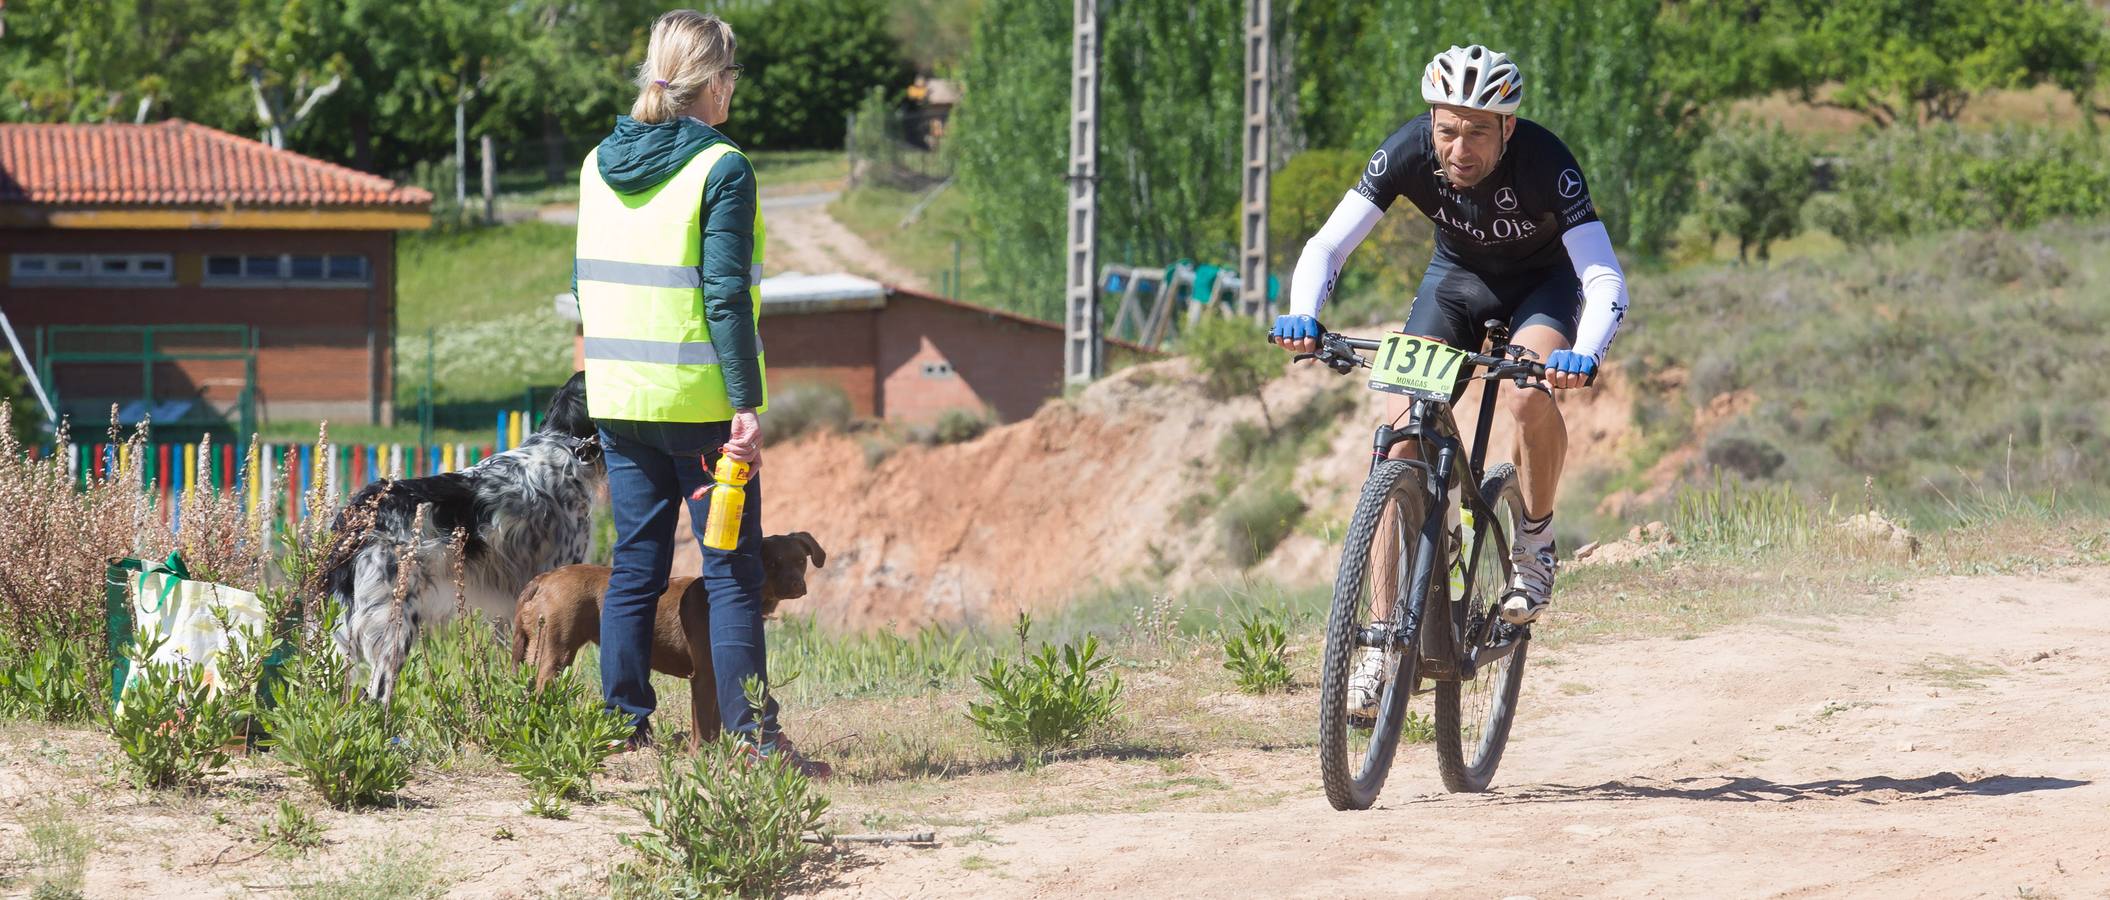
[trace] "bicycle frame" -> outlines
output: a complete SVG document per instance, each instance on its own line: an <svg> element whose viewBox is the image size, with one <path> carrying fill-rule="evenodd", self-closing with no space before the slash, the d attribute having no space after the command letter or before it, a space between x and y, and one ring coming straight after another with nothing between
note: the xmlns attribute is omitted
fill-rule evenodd
<svg viewBox="0 0 2110 900"><path fill-rule="evenodd" d="M1474 541L1463 567L1463 589L1459 597L1448 596L1449 580L1435 578L1447 537L1445 513L1456 485L1468 486L1459 494L1476 521L1494 522L1495 513L1479 490L1500 379L1487 379L1477 417L1475 440L1469 455L1460 438L1449 403L1416 397L1404 427L1380 424L1374 438L1372 470L1400 443L1417 441L1422 449L1421 458L1396 460L1417 468L1424 478L1427 503L1414 555L1406 618L1392 635L1369 634L1370 642L1386 640L1403 651L1407 635L1419 633L1420 675L1436 680L1471 681L1480 667L1508 656L1529 634L1528 628L1518 628L1513 636L1488 646L1460 629L1474 611L1463 608L1464 598L1472 596L1479 559L1489 541ZM1432 608L1437 615L1427 623L1441 627L1418 628ZM1443 602L1430 606L1427 602L1440 591ZM1506 334L1497 334L1496 345L1506 344ZM1484 620L1483 628L1496 620Z"/></svg>

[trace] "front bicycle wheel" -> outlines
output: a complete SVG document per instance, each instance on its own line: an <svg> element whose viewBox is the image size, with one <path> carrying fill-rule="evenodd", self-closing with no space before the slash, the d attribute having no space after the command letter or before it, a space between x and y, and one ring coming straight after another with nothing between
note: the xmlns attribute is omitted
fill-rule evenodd
<svg viewBox="0 0 2110 900"><path fill-rule="evenodd" d="M1458 607L1467 618L1459 630L1470 652L1481 661L1471 681L1438 681L1435 686L1434 727L1440 774L1447 789L1453 792L1481 792L1490 785L1508 740L1522 682L1530 634L1528 626L1513 626L1499 620L1499 604L1514 575L1510 549L1524 519L1524 508L1514 466L1504 463L1490 472L1482 483L1481 494L1494 514L1491 521L1475 521L1470 531L1479 550L1468 595ZM1461 551L1461 559L1470 559L1470 549Z"/></svg>
<svg viewBox="0 0 2110 900"><path fill-rule="evenodd" d="M1321 677L1320 744L1321 773L1329 803L1338 810L1366 809L1373 805L1390 770L1417 675L1414 634L1400 635L1411 605L1409 591L1426 503L1421 487L1420 469L1404 461L1380 461L1366 482L1347 532L1336 580ZM1359 669L1375 669L1375 683L1382 691L1373 708L1363 705L1357 682L1367 691L1372 682L1356 678Z"/></svg>

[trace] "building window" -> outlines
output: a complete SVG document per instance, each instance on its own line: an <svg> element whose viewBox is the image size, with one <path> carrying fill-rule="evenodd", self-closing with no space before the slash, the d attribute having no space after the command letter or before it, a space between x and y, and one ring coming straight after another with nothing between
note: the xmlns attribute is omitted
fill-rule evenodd
<svg viewBox="0 0 2110 900"><path fill-rule="evenodd" d="M924 362L921 367L922 375L927 378L946 378L954 375L954 370L951 364L945 361Z"/></svg>
<svg viewBox="0 0 2110 900"><path fill-rule="evenodd" d="M11 259L12 280L23 285L60 285L167 284L172 282L172 261L168 254L12 254Z"/></svg>
<svg viewBox="0 0 2110 900"><path fill-rule="evenodd" d="M369 283L367 260L364 256L333 254L284 254L280 255L214 255L206 257L206 280L208 284L229 285L255 285L364 286Z"/></svg>

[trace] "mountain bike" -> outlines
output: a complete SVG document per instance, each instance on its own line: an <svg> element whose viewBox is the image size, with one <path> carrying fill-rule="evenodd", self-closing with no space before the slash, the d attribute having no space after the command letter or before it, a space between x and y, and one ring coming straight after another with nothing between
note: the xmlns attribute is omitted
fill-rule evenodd
<svg viewBox="0 0 2110 900"><path fill-rule="evenodd" d="M1390 771L1403 727L1414 717L1417 730L1427 721L1409 713L1409 699L1417 693L1433 693L1433 733L1442 781L1450 792L1482 792L1491 782L1513 723L1531 632L1499 618L1501 596L1513 578L1510 545L1525 516L1515 466L1505 463L1482 473L1500 381L1544 389L1545 367L1511 344L1505 322L1489 321L1492 352L1484 355L1398 332L1370 341L1325 332L1317 351L1297 357L1315 359L1343 375L1368 367L1372 389L1409 396L1414 400L1403 425L1379 424L1373 442L1373 461L1348 529L1334 590L1321 680L1320 763L1327 797L1335 809L1366 809L1373 805ZM1461 442L1450 403L1475 380L1486 381L1470 453ZM1350 707L1350 680L1357 666L1371 664L1381 656L1380 696L1373 713ZM1390 458L1401 444L1409 445L1405 458Z"/></svg>

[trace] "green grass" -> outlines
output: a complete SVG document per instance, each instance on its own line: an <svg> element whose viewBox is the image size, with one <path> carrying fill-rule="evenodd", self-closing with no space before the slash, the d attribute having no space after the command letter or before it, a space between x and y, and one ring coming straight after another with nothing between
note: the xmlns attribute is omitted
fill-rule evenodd
<svg viewBox="0 0 2110 900"><path fill-rule="evenodd" d="M526 385L557 385L570 375L574 323L559 318L553 311L552 296L569 290L575 229L538 222L525 222L507 226L407 234L399 244L398 333L396 344L396 395L400 416L415 417L417 390L425 380L429 330L436 399L444 406L517 404ZM470 424L468 411L448 421Z"/></svg>
<svg viewBox="0 0 2110 900"><path fill-rule="evenodd" d="M1683 384L1683 396L1636 392L1634 416L1646 453L1628 468L1637 474L1669 448L1690 440L1691 415L1721 393L1744 391L1756 398L1750 412L1716 426L1686 479L1711 480L1710 469L1728 470L1730 481L1788 485L1811 502L1837 498L1844 515L1868 504L1905 516L1915 527L1958 523L2018 505L2101 510L2110 500L2110 440L2096 399L2110 393L2110 370L2094 363L2110 313L2110 276L2099 248L2110 239L2110 224L2066 223L2020 232L1958 232L1878 245L1855 256L1810 257L1760 266L1707 266L1634 278L1635 305L1615 354L1631 376ZM1598 498L1570 491L1570 504L1594 504Z"/></svg>
<svg viewBox="0 0 2110 900"><path fill-rule="evenodd" d="M848 161L845 153L837 150L780 150L749 153L762 192L775 193L791 188L819 190L828 187L830 182L840 182L848 176Z"/></svg>
<svg viewBox="0 0 2110 900"><path fill-rule="evenodd" d="M966 195L955 186L934 197L917 220L904 228L901 221L931 189L915 191L868 183L845 193L829 207L828 213L902 267L925 278L933 289L941 292L954 266L954 243L959 244L961 287L955 293L963 299L1009 309L1015 305L992 295L979 263L979 249L970 225Z"/></svg>

